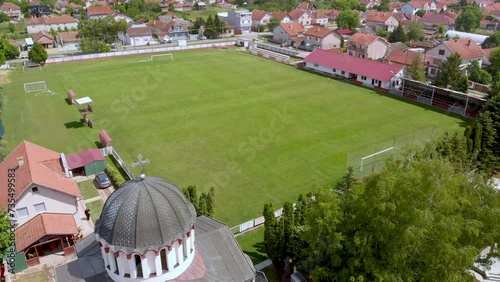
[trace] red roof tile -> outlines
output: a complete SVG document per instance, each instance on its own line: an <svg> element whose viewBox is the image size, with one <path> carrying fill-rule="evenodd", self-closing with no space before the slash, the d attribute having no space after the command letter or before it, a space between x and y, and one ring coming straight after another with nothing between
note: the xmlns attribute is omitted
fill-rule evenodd
<svg viewBox="0 0 500 282"><path fill-rule="evenodd" d="M72 215L70 214L43 213L36 216L15 230L16 237L15 238L17 251L21 251L24 250L44 237L48 235L73 235L78 233L79 231Z"/></svg>
<svg viewBox="0 0 500 282"><path fill-rule="evenodd" d="M408 65L412 65L411 64L414 58L418 53L409 50L393 49L387 57L386 56L385 62L392 64Z"/></svg>
<svg viewBox="0 0 500 282"><path fill-rule="evenodd" d="M304 35L312 36L314 37L323 38L332 33L335 33L335 30L327 28L321 27L313 27L304 32ZM340 38L340 35L339 36Z"/></svg>
<svg viewBox="0 0 500 282"><path fill-rule="evenodd" d="M402 67L383 63L373 60L368 60L347 55L348 54L340 54L324 50L318 48L306 57L304 61L344 71L355 74L364 76L385 82L390 81L391 78L402 70Z"/></svg>
<svg viewBox="0 0 500 282"><path fill-rule="evenodd" d="M312 11L311 15L313 19L321 19L328 18L328 16L326 16L326 14L321 11L317 10L313 12Z"/></svg>
<svg viewBox="0 0 500 282"><path fill-rule="evenodd" d="M108 6L100 6L96 7L88 7L87 10L87 14L91 16L102 15L110 15L112 12L111 8Z"/></svg>
<svg viewBox="0 0 500 282"><path fill-rule="evenodd" d="M431 24L437 24L450 25L454 25L456 20L444 14L442 14L426 13L420 20L419 18L419 22Z"/></svg>
<svg viewBox="0 0 500 282"><path fill-rule="evenodd" d="M65 174L61 167L55 171L43 164L52 160L60 160L60 154L27 141L24 141L19 145L6 157L4 161L0 163L0 171L6 171L9 169L16 169L16 183L15 190L16 199L23 195L26 190L33 184L41 185L47 188L77 197L82 195L75 181L61 176ZM0 205L6 208L8 201L7 197L8 191L8 186L6 181L0 181ZM18 158L23 158L24 164L20 167L18 167Z"/></svg>
<svg viewBox="0 0 500 282"><path fill-rule="evenodd" d="M54 17L50 17L46 19L46 24L57 24L74 23L78 23L78 20L68 15L64 14L63 15Z"/></svg>
<svg viewBox="0 0 500 282"><path fill-rule="evenodd" d="M131 37L145 36L152 35L152 32L150 27L135 27L133 28L128 28L127 31L128 36Z"/></svg>
<svg viewBox="0 0 500 282"><path fill-rule="evenodd" d="M283 18L284 18L288 15L284 12L283 12L277 11L279 12L271 12L272 17L275 18L280 19L278 20L283 20Z"/></svg>
<svg viewBox="0 0 500 282"><path fill-rule="evenodd" d="M372 22L385 23L388 19L394 15L392 12L383 12L375 11L371 10L373 11L368 11L368 14L366 18L367 23L368 21Z"/></svg>
<svg viewBox="0 0 500 282"><path fill-rule="evenodd" d="M53 40L50 34L49 34L44 31L41 31L33 35L33 40L40 44L53 44Z"/></svg>
<svg viewBox="0 0 500 282"><path fill-rule="evenodd" d="M353 35L353 36L349 38L347 42L350 43L355 43L363 45L368 45L370 44L379 38L378 36L360 33L357 33Z"/></svg>
<svg viewBox="0 0 500 282"><path fill-rule="evenodd" d="M296 20L300 18L305 12L306 14L306 11L302 10L294 10L290 12L289 11L288 15L292 20Z"/></svg>
<svg viewBox="0 0 500 282"><path fill-rule="evenodd" d="M322 11L328 16L333 17L338 17L336 16L340 15L341 11L333 9L330 9Z"/></svg>
<svg viewBox="0 0 500 282"><path fill-rule="evenodd" d="M466 38L462 38L464 39L459 39L446 41L441 44L443 44L453 53L459 53L462 60L465 60L474 58L478 58L484 55L484 52L476 44L472 39Z"/></svg>
<svg viewBox="0 0 500 282"><path fill-rule="evenodd" d="M294 22L289 22L287 23L280 23L280 25L285 31L290 36L296 36L303 33L304 32L304 28L301 24Z"/></svg>
<svg viewBox="0 0 500 282"><path fill-rule="evenodd" d="M488 59L491 58L491 53L499 47L495 47L495 48L482 49L483 52L487 59L488 57Z"/></svg>
<svg viewBox="0 0 500 282"><path fill-rule="evenodd" d="M22 9L20 7L14 4L9 2L6 2L4 3L0 6L0 10L5 11L18 10Z"/></svg>
<svg viewBox="0 0 500 282"><path fill-rule="evenodd" d="M79 42L80 40L78 37L78 32L61 32L57 34L56 37L58 41L59 42L65 44L63 43L74 42Z"/></svg>
<svg viewBox="0 0 500 282"><path fill-rule="evenodd" d="M353 31L349 29L339 29L341 30L336 30L339 34L344 35L348 35L353 34Z"/></svg>
<svg viewBox="0 0 500 282"><path fill-rule="evenodd" d="M253 10L252 13L252 20L259 20L259 21L263 19L268 13L267 11L261 10Z"/></svg>

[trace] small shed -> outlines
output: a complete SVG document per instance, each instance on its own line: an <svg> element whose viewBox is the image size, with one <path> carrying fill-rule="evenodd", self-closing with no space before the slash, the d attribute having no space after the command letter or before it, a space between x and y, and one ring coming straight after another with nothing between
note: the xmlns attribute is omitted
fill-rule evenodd
<svg viewBox="0 0 500 282"><path fill-rule="evenodd" d="M112 140L109 136L105 130L101 130L99 134L99 139L101 144L104 148L109 146Z"/></svg>
<svg viewBox="0 0 500 282"><path fill-rule="evenodd" d="M75 102L74 98L76 95L73 90L68 90L67 95L67 99L70 104L74 104Z"/></svg>
<svg viewBox="0 0 500 282"><path fill-rule="evenodd" d="M91 148L82 151L76 154L70 155L66 157L69 168L73 173L73 175L91 175L103 172L106 166L106 162L104 157L99 149Z"/></svg>

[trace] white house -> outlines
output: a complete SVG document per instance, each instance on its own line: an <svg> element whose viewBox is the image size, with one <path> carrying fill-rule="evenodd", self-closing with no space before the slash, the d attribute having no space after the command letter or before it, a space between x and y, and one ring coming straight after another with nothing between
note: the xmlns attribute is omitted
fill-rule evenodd
<svg viewBox="0 0 500 282"><path fill-rule="evenodd" d="M468 38L460 39L446 41L430 49L426 53L426 61L429 61L428 74L430 76L436 76L442 63L451 55L455 53L460 54L460 58L462 61L461 66L460 64L461 69L465 69L472 61L477 60L480 66L484 57L484 53L481 49L473 40Z"/></svg>
<svg viewBox="0 0 500 282"><path fill-rule="evenodd" d="M268 25L271 18L272 18L271 13L261 10L253 10L252 13L252 30L255 31L259 31L259 27L262 25L266 26Z"/></svg>
<svg viewBox="0 0 500 282"><path fill-rule="evenodd" d="M402 84L403 72L403 67L399 66L386 64L375 60L369 60L332 52L321 49L317 49L304 58L306 68L323 74L327 74L336 77L341 77L345 79L350 79L355 83L361 84L368 87L386 90L399 89Z"/></svg>
<svg viewBox="0 0 500 282"><path fill-rule="evenodd" d="M235 33L242 33L249 32L251 31L252 23L252 12L251 12L247 10L230 10L229 12L228 10L228 15L227 19L228 23L234 27Z"/></svg>
<svg viewBox="0 0 500 282"><path fill-rule="evenodd" d="M153 34L151 28L145 24L135 24L130 26L127 30L125 34L119 34L119 37L125 45L137 46L141 46L149 44L157 43L153 38Z"/></svg>
<svg viewBox="0 0 500 282"><path fill-rule="evenodd" d="M86 18L89 19L96 19L105 18L112 14L112 11L110 7L108 6L96 6L94 7L88 7L86 13Z"/></svg>
<svg viewBox="0 0 500 282"><path fill-rule="evenodd" d="M78 32L61 32L56 34L56 44L60 51L64 52L71 51L76 51L80 49L80 38L77 37Z"/></svg>
<svg viewBox="0 0 500 282"><path fill-rule="evenodd" d="M31 18L26 20L27 32L29 34L35 34L41 31L45 32L49 32L52 30L59 31L57 30L72 29L76 29L78 26L78 20L68 15L64 14L60 16L50 17Z"/></svg>
<svg viewBox="0 0 500 282"><path fill-rule="evenodd" d="M294 22L290 22L286 23L282 23L273 29L273 42L290 46L297 45L295 44L300 42L304 41L304 28L301 24Z"/></svg>
<svg viewBox="0 0 500 282"><path fill-rule="evenodd" d="M280 23L287 23L293 20L286 14L288 13L282 12L271 12L272 19L273 18L279 19Z"/></svg>
<svg viewBox="0 0 500 282"><path fill-rule="evenodd" d="M0 165L0 169L5 177L0 183L0 204L7 209L12 222L16 229L16 247L18 252L33 253L41 257L38 247L44 246L52 250L56 248L61 249L67 246L67 237L78 233L77 223L81 223L85 206L81 197L81 193L75 181L66 177L61 161L60 154L24 140L5 159ZM13 187L9 183L16 183Z"/></svg>
<svg viewBox="0 0 500 282"><path fill-rule="evenodd" d="M386 40L378 36L360 33L356 33L348 39L346 45L348 54L355 57L377 60L387 56L390 45Z"/></svg>
<svg viewBox="0 0 500 282"><path fill-rule="evenodd" d="M9 2L4 2L0 7L0 11L5 13L11 18L14 20L17 20L23 18L23 15L20 7L14 4Z"/></svg>
<svg viewBox="0 0 500 282"><path fill-rule="evenodd" d="M115 21L119 21L123 19L124 20L128 23L133 22L133 18L125 14L123 14L117 11L113 11L109 16L115 19Z"/></svg>

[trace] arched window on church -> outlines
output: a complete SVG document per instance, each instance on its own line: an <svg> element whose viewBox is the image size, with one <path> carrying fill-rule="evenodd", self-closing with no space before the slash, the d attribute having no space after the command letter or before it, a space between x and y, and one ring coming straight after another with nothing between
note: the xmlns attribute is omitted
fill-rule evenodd
<svg viewBox="0 0 500 282"><path fill-rule="evenodd" d="M167 251L165 248L160 250L160 257L162 268L164 271L168 271L168 263L167 259L168 259L167 255Z"/></svg>
<svg viewBox="0 0 500 282"><path fill-rule="evenodd" d="M143 276L142 264L141 262L142 260L140 255L138 254L134 254L134 258L136 266L137 272L137 276L138 278L142 278Z"/></svg>

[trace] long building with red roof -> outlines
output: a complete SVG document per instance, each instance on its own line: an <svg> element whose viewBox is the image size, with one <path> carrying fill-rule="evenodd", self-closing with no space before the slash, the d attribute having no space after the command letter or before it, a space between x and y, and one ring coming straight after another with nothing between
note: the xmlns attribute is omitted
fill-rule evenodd
<svg viewBox="0 0 500 282"><path fill-rule="evenodd" d="M305 58L306 68L320 73L351 80L356 83L358 83L368 87L386 90L398 88L402 85L403 71L403 67L395 65L386 64L378 61L359 58L344 54L340 54L320 49L316 49Z"/></svg>

